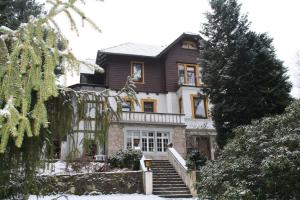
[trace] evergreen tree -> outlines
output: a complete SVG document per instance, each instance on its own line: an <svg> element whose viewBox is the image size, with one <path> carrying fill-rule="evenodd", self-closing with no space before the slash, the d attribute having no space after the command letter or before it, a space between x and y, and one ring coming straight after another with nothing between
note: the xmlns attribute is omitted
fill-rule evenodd
<svg viewBox="0 0 300 200"><path fill-rule="evenodd" d="M105 141L106 133L112 118L120 116L121 106L124 101L121 96L126 95L136 101L133 83L129 79L123 89L113 96L109 90L94 92L85 91L79 92L65 88L59 88L55 72L58 65L67 71L78 71L80 65L84 64L98 71L103 71L99 66L77 60L68 46L67 41L56 22L55 17L61 14L65 14L70 23L71 30L78 32L77 25L73 17L75 15L79 16L83 21L87 22L98 31L100 30L78 7L78 2L85 4L85 0L47 0L52 6L46 15L29 18L28 22L13 30L5 26L0 26L0 145L0 199L25 199L30 194L39 194L41 191L36 182L35 175L42 163L42 159L55 134L59 134L60 138L65 137L71 127L87 116L90 109L88 102L100 102L95 104L95 127L94 140L100 143ZM118 109L113 108L109 100L114 100ZM76 117L72 112L78 112ZM52 121L52 127L48 126Z"/></svg>
<svg viewBox="0 0 300 200"><path fill-rule="evenodd" d="M299 199L300 193L300 134L299 130L300 124L300 101L298 100L287 107L285 112L280 115L270 117L266 117L256 121L253 121L250 125L242 126L234 130L236 136L224 148L221 155L214 161L210 161L206 166L202 166L197 186L201 199L215 199L226 200L230 199L249 200L256 200L277 199L286 200Z"/></svg>
<svg viewBox="0 0 300 200"><path fill-rule="evenodd" d="M0 26L5 26L13 30L15 30L19 27L21 23L26 23L28 22L31 15L35 17L43 13L43 5L38 3L34 0L1 0L0 3Z"/></svg>
<svg viewBox="0 0 300 200"><path fill-rule="evenodd" d="M206 71L206 81L208 88L203 91L208 94L213 105L212 116L217 132L217 142L222 149L228 139L234 137L232 130L238 126L248 124L253 120L264 116L282 113L291 100L289 94L291 86L287 81L286 69L283 65L281 61L277 59L271 39L265 34L258 34L249 30L249 23L246 16L241 16L240 11L241 5L235 0L210 0L212 11L206 14L208 22L204 24L202 33L207 39L200 56Z"/></svg>

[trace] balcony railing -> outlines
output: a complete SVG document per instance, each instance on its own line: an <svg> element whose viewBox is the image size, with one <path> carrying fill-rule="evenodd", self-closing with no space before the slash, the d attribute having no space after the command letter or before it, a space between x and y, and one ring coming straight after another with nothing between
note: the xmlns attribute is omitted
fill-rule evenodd
<svg viewBox="0 0 300 200"><path fill-rule="evenodd" d="M183 125L185 124L184 115L182 114L159 113L155 113L135 112L123 112L122 115L121 122L132 123L140 123L159 124L168 124Z"/></svg>

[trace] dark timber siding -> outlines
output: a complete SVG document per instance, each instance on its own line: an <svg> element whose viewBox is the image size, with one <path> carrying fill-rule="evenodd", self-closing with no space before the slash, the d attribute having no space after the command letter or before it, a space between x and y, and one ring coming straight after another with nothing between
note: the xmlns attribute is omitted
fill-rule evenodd
<svg viewBox="0 0 300 200"><path fill-rule="evenodd" d="M165 69L166 79L165 77L166 83L166 90L169 92L176 92L178 87L178 70L177 63L182 63L197 64L198 51L197 50L193 50L185 49L181 48L182 43L183 39L182 41L180 41L171 48L167 54L165 60Z"/></svg>
<svg viewBox="0 0 300 200"><path fill-rule="evenodd" d="M166 91L165 86L165 72L163 62L160 62L159 59L143 57L126 56L114 55L116 56L110 55L108 61L107 68L107 73L108 87L112 89L119 90L123 87L126 81L128 76L130 76L131 71L130 66L131 61L144 62L144 84L136 83L136 91L145 92L149 92L160 93Z"/></svg>

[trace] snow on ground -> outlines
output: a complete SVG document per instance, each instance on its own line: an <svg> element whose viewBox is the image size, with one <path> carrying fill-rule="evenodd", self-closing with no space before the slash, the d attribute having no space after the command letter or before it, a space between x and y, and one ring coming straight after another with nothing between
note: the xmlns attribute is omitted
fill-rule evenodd
<svg viewBox="0 0 300 200"><path fill-rule="evenodd" d="M153 195L133 194L112 194L110 195L98 195L92 196L82 195L84 196L68 195L63 196L61 195L57 195L41 197L36 198L38 197L31 195L29 198L29 200L197 200L197 198L183 198L177 199L179 198L173 199L168 198L168 199L160 197Z"/></svg>
<svg viewBox="0 0 300 200"><path fill-rule="evenodd" d="M104 164L105 163L95 162L90 162L87 164L86 164L76 171L71 167L71 164L67 165L68 164L64 161L60 160L59 161L52 163L47 163L44 169L40 169L39 171L39 175L70 175L78 173L92 173L98 171Z"/></svg>
<svg viewBox="0 0 300 200"><path fill-rule="evenodd" d="M118 172L131 171L131 170L126 168L118 169L119 168L111 169L105 169L109 171L105 171L104 167L105 163L98 162L94 162L78 163L79 165L78 164L75 171L73 166L72 168L72 163L67 164L65 161L59 160L59 161L52 163L47 163L45 164L45 168L40 169L38 175L54 176L55 175L71 175L89 173L99 172L103 172L103 170L106 172Z"/></svg>

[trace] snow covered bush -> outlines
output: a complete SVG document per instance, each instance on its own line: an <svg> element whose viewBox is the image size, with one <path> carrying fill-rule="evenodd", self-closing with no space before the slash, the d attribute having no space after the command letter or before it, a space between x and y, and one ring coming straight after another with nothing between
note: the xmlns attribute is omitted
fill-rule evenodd
<svg viewBox="0 0 300 200"><path fill-rule="evenodd" d="M197 188L201 197L213 199L299 199L300 195L300 101L296 101L290 106L286 110L283 114L272 117L268 117L255 121L250 125L238 127L235 131L235 138L230 141L225 147L218 159L210 162L202 168L199 182L197 184Z"/></svg>
<svg viewBox="0 0 300 200"><path fill-rule="evenodd" d="M119 151L114 155L108 158L108 161L110 165L110 167L115 168L126 168L136 170L140 169L139 168L139 162L142 156L142 152L138 150L134 150L128 149L130 150L121 150Z"/></svg>
<svg viewBox="0 0 300 200"><path fill-rule="evenodd" d="M202 153L198 151L194 151L190 153L189 153L187 157L187 159L186 166L187 166L189 170L199 170L200 168L201 167L205 165L207 160L207 157Z"/></svg>

